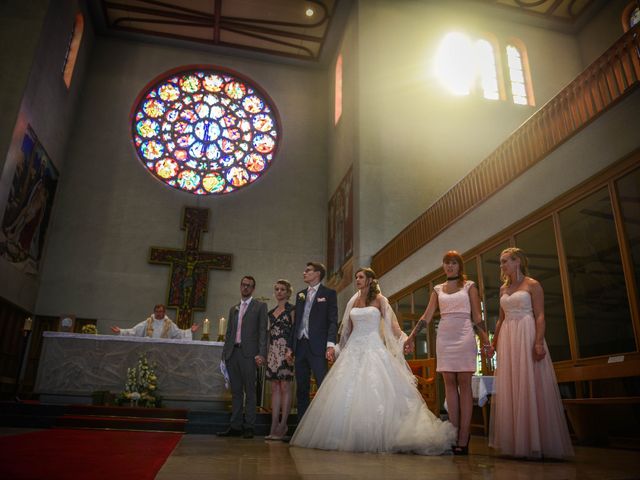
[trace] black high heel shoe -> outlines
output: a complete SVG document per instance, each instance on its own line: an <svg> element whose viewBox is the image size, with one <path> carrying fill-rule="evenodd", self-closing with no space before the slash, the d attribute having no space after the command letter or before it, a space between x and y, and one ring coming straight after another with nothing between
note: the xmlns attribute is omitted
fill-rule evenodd
<svg viewBox="0 0 640 480"><path fill-rule="evenodd" d="M467 445L464 446L456 445L452 448L452 451L454 455L460 455L460 456L464 455L468 455L468 451L470 439L470 433L468 437Z"/></svg>

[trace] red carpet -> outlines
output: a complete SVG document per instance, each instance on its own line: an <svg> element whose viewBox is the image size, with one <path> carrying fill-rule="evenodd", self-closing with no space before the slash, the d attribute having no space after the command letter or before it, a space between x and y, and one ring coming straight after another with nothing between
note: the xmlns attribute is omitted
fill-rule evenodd
<svg viewBox="0 0 640 480"><path fill-rule="evenodd" d="M0 479L74 479L142 480L153 479L181 438L183 434L118 431L51 429L41 431L0 437Z"/></svg>

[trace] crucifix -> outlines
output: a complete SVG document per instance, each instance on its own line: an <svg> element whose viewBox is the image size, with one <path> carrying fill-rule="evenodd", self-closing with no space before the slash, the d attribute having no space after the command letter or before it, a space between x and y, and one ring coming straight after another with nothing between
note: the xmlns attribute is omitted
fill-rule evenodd
<svg viewBox="0 0 640 480"><path fill-rule="evenodd" d="M177 309L176 322L180 329L188 328L192 325L193 311L204 311L206 306L209 270L213 269L222 270L232 270L232 255L223 253L199 251L202 233L208 231L208 209L185 207L184 209L181 229L186 231L185 249L176 249L160 247L150 247L149 262L153 264L162 264L171 266L167 306Z"/></svg>

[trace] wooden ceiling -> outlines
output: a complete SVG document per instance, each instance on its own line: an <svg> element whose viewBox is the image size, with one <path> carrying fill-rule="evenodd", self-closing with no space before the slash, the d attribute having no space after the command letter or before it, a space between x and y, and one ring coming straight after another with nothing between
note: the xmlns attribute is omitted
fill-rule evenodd
<svg viewBox="0 0 640 480"><path fill-rule="evenodd" d="M596 0L474 0L478 2L495 6L507 10L524 13L544 19L571 23L575 22L586 12L596 4L603 3Z"/></svg>
<svg viewBox="0 0 640 480"><path fill-rule="evenodd" d="M318 60L322 52L337 5L337 0L116 0L99 0L102 15L101 22L109 32L125 32L241 49L304 60Z"/></svg>
<svg viewBox="0 0 640 480"><path fill-rule="evenodd" d="M152 39L163 42L196 42L201 45L236 52L240 49L251 55L274 57L309 65L329 62L339 42L352 4L368 0L87 0L96 28L101 33ZM515 21L575 33L607 0L454 0L462 15L467 10L482 10L486 14L503 16ZM421 0L426 3L453 2L452 0Z"/></svg>

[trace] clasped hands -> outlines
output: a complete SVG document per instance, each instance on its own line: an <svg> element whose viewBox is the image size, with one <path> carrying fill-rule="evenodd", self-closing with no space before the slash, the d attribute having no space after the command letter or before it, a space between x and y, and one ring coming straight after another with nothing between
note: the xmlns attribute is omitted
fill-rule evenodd
<svg viewBox="0 0 640 480"><path fill-rule="evenodd" d="M413 352L415 347L415 338L412 334L405 340L403 348L404 352L405 355L409 354Z"/></svg>

